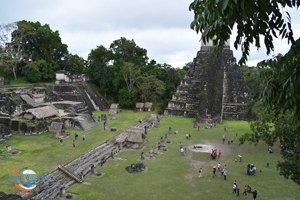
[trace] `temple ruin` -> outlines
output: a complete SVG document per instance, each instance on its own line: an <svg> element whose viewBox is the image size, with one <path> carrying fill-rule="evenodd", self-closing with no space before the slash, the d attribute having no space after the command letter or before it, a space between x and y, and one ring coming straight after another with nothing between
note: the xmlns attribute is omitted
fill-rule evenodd
<svg viewBox="0 0 300 200"><path fill-rule="evenodd" d="M216 59L213 52L214 46L212 41L209 41L205 46L202 42L200 51L198 51L197 55L185 76L182 80L171 100L168 102L168 108L164 111L164 115L173 116L181 116L189 118L196 118L198 123L203 123L206 121L220 123L221 125L222 120L246 120L245 113L247 109L247 103L253 100L250 89L247 85L234 56L228 41L226 43L222 54ZM208 114L212 117L207 118Z"/></svg>

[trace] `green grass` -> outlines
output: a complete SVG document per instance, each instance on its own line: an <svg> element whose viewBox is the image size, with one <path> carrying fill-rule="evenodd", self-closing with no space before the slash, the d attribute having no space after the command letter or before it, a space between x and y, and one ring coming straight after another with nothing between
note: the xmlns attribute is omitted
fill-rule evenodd
<svg viewBox="0 0 300 200"><path fill-rule="evenodd" d="M242 194L242 189L245 185L249 185L258 191L258 199L299 199L298 185L289 180L282 178L276 169L276 164L280 158L279 150L274 149L275 154L268 154L267 151L268 146L262 143L256 146L246 144L240 147L235 136L235 132L239 132L238 137L250 130L247 122L223 121L223 125L216 128L206 130L202 129L198 131L192 127L194 119L188 119L180 117L164 117L158 128L151 128L147 136L146 148L142 151L146 152L147 157L151 146L157 147L157 143L161 135L168 132L169 127L172 127L172 131L179 131L179 135L168 135L173 144L167 144L169 151L165 152L154 160L147 160L142 162L148 167L148 171L144 172L130 174L124 168L133 163L138 163L141 151L125 151L115 156L128 159L124 162L109 160L104 168L99 167L95 170L106 173L103 177L99 178L87 175L83 180L93 185L74 184L66 191L80 195L76 199L149 199L218 199L225 199L225 200L237 198L236 195L231 193L234 180L236 180L240 189L240 198L247 199L253 199L251 194L245 198ZM199 153L188 151L187 156L181 156L179 152L179 143L182 142L184 147L194 144L214 143L219 146L223 147L221 158L215 161L211 161L209 153ZM223 165L226 163L228 167L228 176L226 181L217 173L218 177L212 178L212 167L219 162ZM257 176L246 176L246 164L256 164L258 170L262 168L262 173L257 172ZM234 137L234 141L232 145L225 144L222 146L221 140L224 133L224 126L229 126L228 137ZM203 178L198 180L198 172L201 166L204 171ZM243 155L243 162L233 162L234 159L238 159L238 154ZM190 132L192 136L191 140L185 140L185 134ZM266 162L270 162L270 168L266 167Z"/></svg>
<svg viewBox="0 0 300 200"><path fill-rule="evenodd" d="M16 155L1 154L5 156L0 159L6 161L1 163L0 164L0 191L7 193L17 192L17 188L13 185L5 183L5 175L7 174L11 175L17 169L19 170L26 167L34 171L39 175L42 175L56 168L60 164L66 163L92 148L104 142L115 135L116 135L138 122L138 119L143 119L150 115L150 113L135 113L126 110L119 114L118 115L118 120L108 120L108 127L117 127L118 131L117 132L103 131L103 123L101 123L97 126L85 131L77 130L66 130L71 133L70 137L64 140L63 146L60 145L59 139L50 139L49 136L53 133L47 132L40 135L30 136L20 135L16 134L13 138L10 138L9 143L0 147L0 151L5 151L7 145L11 145L13 149L24 151L20 154ZM72 145L75 131L79 134L79 138L76 142L76 146L74 149ZM107 112L93 112L95 120L102 114L108 114ZM86 137L85 142L82 138L83 133Z"/></svg>
<svg viewBox="0 0 300 200"><path fill-rule="evenodd" d="M300 199L299 186L291 181L282 177L276 169L276 164L281 159L279 150L272 148L276 153L268 155L268 146L260 142L257 146L246 144L239 146L234 132L238 132L238 136L250 131L248 122L223 121L222 125L215 128L199 131L192 127L194 119L179 117L170 117L164 116L158 128L151 128L148 132L144 150L145 154L148 158L151 145L156 149L160 136L166 133L171 126L173 131L179 131L179 135L168 135L168 139L173 142L167 145L169 150L152 160L148 159L142 162L147 166L148 171L137 173L129 173L125 170L126 166L139 162L141 150L129 151L123 151L115 156L127 159L126 161L108 160L104 167L97 167L96 171L105 172L104 176L100 178L88 175L83 180L92 184L87 185L75 183L66 191L80 195L75 199L123 199L190 199L227 200L237 198L235 194L231 193L234 180L236 180L240 191L240 198L252 200L252 194L246 197L242 196L242 189L245 185L249 185L258 191L258 199L294 200ZM76 148L71 148L73 137L64 142L64 146L60 147L59 140L46 139L50 133L37 136L16 136L9 141L13 148L26 150L21 154L14 156L5 156L6 161L0 164L0 179L4 180L3 174L9 173L26 166L40 174L45 173L53 169L59 164L68 161L109 138L114 133L101 131L103 127L102 122L101 125L84 132L87 138L84 144L82 140L77 141ZM217 148L222 150L222 157L213 162L210 158L210 154L188 151L187 156L181 156L178 149L181 141L184 147L194 144L213 144ZM138 118L145 118L147 113L133 113L129 110L117 115L119 119L109 121L109 127L116 126L120 132L137 122ZM212 167L219 162L223 165L227 163L228 175L226 182L217 171L217 177L212 178ZM257 170L262 169L262 173L257 172L257 176L246 176L246 164L256 164ZM229 126L228 137L234 137L233 145L223 144L221 140L224 133L224 126ZM0 183L0 188L7 192L12 192L16 191L15 187ZM203 168L203 178L198 179L199 167ZM242 163L233 161L240 155L244 156ZM185 133L190 133L192 136L191 140L185 140ZM96 112L93 117L97 118L101 113ZM266 167L266 162L270 162L270 168ZM83 132L77 131L81 137ZM72 134L77 130L71 130ZM5 146L0 148L4 151Z"/></svg>

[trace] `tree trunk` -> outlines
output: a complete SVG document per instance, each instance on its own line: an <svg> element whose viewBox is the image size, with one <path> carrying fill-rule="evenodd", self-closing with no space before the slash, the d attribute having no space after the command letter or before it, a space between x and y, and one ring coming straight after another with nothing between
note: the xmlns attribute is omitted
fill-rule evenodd
<svg viewBox="0 0 300 200"><path fill-rule="evenodd" d="M15 67L12 67L12 73L13 71L15 81L17 81L17 77L15 69Z"/></svg>

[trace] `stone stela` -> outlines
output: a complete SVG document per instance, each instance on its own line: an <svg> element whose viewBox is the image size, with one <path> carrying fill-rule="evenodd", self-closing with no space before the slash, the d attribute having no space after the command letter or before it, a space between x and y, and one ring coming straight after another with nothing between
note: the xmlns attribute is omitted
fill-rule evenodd
<svg viewBox="0 0 300 200"><path fill-rule="evenodd" d="M11 145L7 145L9 146L6 146L6 151L7 153L11 153L12 150Z"/></svg>
<svg viewBox="0 0 300 200"><path fill-rule="evenodd" d="M108 126L107 121L104 121L104 131L107 131L108 130Z"/></svg>

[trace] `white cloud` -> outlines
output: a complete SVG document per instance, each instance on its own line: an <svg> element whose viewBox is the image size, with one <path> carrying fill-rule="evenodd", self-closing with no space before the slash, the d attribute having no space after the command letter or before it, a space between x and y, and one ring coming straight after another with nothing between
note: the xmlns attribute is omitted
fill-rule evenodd
<svg viewBox="0 0 300 200"><path fill-rule="evenodd" d="M181 67L186 63L193 60L200 48L199 37L194 31L190 29L190 24L193 19L193 13L188 11L189 4L193 1L171 0L145 0L141 1L127 0L128 1L120 0L109 1L101 0L79 0L65 1L53 0L49 1L31 0L22 1L16 0L0 1L0 17L3 23L8 23L21 20L38 21L42 24L49 24L52 30L58 30L62 39L63 43L67 44L70 53L79 55L86 59L89 52L97 46L102 45L108 48L111 43L121 37L125 37L128 39L134 39L137 45L148 50L148 58L155 60L160 63L166 63L170 64L174 67ZM252 47L248 65L255 65L257 61L267 58L264 48L258 52ZM295 35L300 36L300 24L297 20L299 17L299 11L291 10ZM280 52L284 53L288 50L288 46L285 41L279 43L275 41L275 51L272 55ZM240 58L241 52L234 50L232 45L232 49L237 60Z"/></svg>

